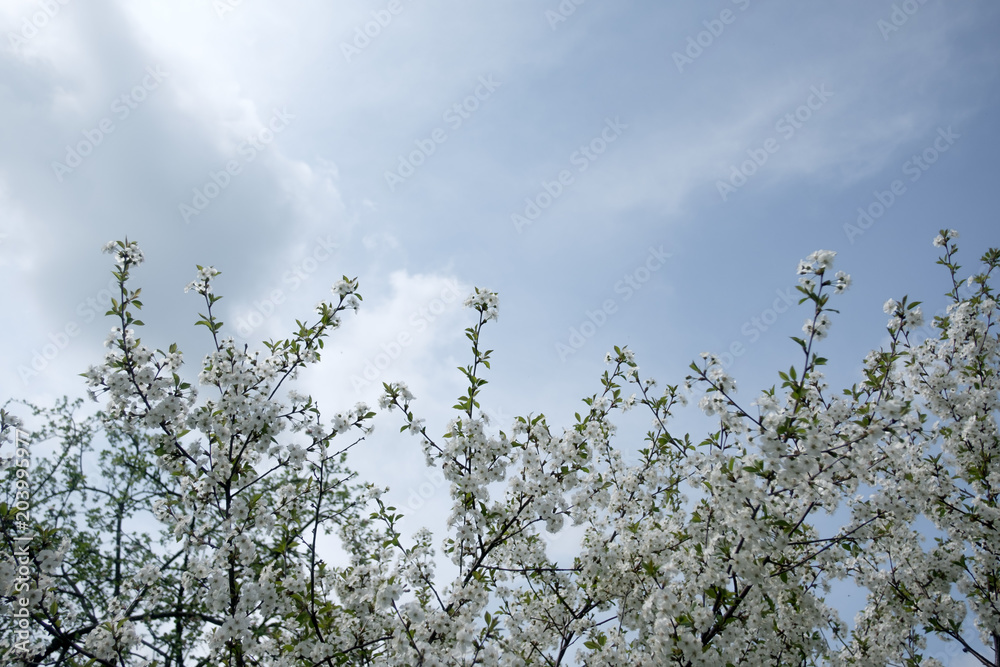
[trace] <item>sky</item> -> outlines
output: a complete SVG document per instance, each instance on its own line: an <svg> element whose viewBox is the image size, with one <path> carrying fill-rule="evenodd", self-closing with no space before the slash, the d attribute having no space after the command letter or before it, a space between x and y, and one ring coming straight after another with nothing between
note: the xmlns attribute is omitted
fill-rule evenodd
<svg viewBox="0 0 1000 667"><path fill-rule="evenodd" d="M886 342L884 301L907 294L935 312L949 286L931 241L941 227L959 230L962 264L970 270L987 247L1000 245L994 202L1000 150L1000 6L987 0L845 0L835 3L769 3L758 0L668 3L586 0L279 2L260 0L5 0L0 7L0 263L4 355L0 367L1 395L51 403L58 395L84 396L83 370L102 359L113 262L99 248L112 239L138 240L147 260L133 274L145 297L143 341L161 349L177 341L193 378L210 341L194 323L205 305L184 289L200 265L218 268L216 310L236 340L251 345L290 334L342 275L358 278L364 306L330 337L322 363L299 381L331 415L362 400L374 405L384 381L405 380L432 432L444 433L470 354L463 330L474 322L462 301L476 286L500 293L500 318L483 332L493 360L482 404L504 429L516 415L546 413L552 425L570 425L581 398L599 391L605 353L620 344L635 349L642 372L676 385L702 351L720 353L747 404L800 357L788 336L799 334L807 312L797 304L795 265L815 249L836 250L836 266L854 278L823 348L833 386L856 383L864 353ZM397 433L398 415L380 416L374 440L351 455L361 475L394 488L400 506L429 518L446 511L447 494L424 467L419 441ZM702 428L698 415L686 415L677 428ZM640 446L623 427L623 450Z"/></svg>

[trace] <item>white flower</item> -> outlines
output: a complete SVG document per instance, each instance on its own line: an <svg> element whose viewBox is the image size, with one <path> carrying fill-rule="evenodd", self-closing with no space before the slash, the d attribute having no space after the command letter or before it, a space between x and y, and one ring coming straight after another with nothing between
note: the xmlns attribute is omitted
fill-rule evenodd
<svg viewBox="0 0 1000 667"><path fill-rule="evenodd" d="M716 366L711 369L708 374L708 379L722 391L728 393L733 393L736 389L735 381L729 376L725 372L721 367Z"/></svg>
<svg viewBox="0 0 1000 667"><path fill-rule="evenodd" d="M943 247L948 240L954 239L959 237L959 233L953 229L942 230L942 233L935 237L933 244L936 247Z"/></svg>
<svg viewBox="0 0 1000 667"><path fill-rule="evenodd" d="M61 564L63 555L55 551L48 549L44 549L38 553L39 561L39 565L41 570L46 573L50 573L55 572L59 565Z"/></svg>
<svg viewBox="0 0 1000 667"><path fill-rule="evenodd" d="M475 309L486 314L486 320L496 320L498 317L498 295L494 292L487 290L482 290L477 287L474 293L467 297L464 303L465 306Z"/></svg>
<svg viewBox="0 0 1000 667"><path fill-rule="evenodd" d="M888 299L884 304L883 309L884 313L889 314L894 314L899 304L893 299Z"/></svg>
<svg viewBox="0 0 1000 667"><path fill-rule="evenodd" d="M350 423L344 415L339 413L332 419L331 427L334 433L341 433L346 431L350 428Z"/></svg>
<svg viewBox="0 0 1000 667"><path fill-rule="evenodd" d="M824 313L822 313L814 319L806 320L802 330L809 336L813 336L818 340L823 339L826 335L831 324L829 317Z"/></svg>
<svg viewBox="0 0 1000 667"><path fill-rule="evenodd" d="M919 307L915 307L908 310L905 317L905 323L907 327L914 328L922 326L924 319L922 311Z"/></svg>
<svg viewBox="0 0 1000 667"><path fill-rule="evenodd" d="M408 402L414 399L413 395L408 388L407 384L403 382L397 382L393 384L398 395L404 402Z"/></svg>
<svg viewBox="0 0 1000 667"><path fill-rule="evenodd" d="M153 563L148 563L142 567L139 572L135 574L133 578L135 582L142 586L146 586L156 582L161 577L161 570Z"/></svg>
<svg viewBox="0 0 1000 667"><path fill-rule="evenodd" d="M120 246L118 241L111 241L102 246L102 252L106 254L114 254L116 263L120 267L124 267L127 262L138 267L143 261L144 256L137 243L133 241L125 245Z"/></svg>
<svg viewBox="0 0 1000 667"><path fill-rule="evenodd" d="M715 414L722 414L726 412L726 399L718 393L714 393L703 396L699 402L699 407L704 411L706 415L711 416Z"/></svg>
<svg viewBox="0 0 1000 667"><path fill-rule="evenodd" d="M836 282L834 288L836 293L844 293L851 284L851 276L842 271L838 271L836 275Z"/></svg>
<svg viewBox="0 0 1000 667"><path fill-rule="evenodd" d="M307 453L305 449L298 445L293 443L288 446L288 464L295 469L300 469L306 459Z"/></svg>
<svg viewBox="0 0 1000 667"><path fill-rule="evenodd" d="M832 267L836 252L825 250L818 250L809 255L807 259L812 262L815 262L818 266L815 272L820 273Z"/></svg>
<svg viewBox="0 0 1000 667"><path fill-rule="evenodd" d="M402 595L402 587L398 581L393 580L392 582L387 582L377 593L375 601L375 605L377 609L386 609L397 599Z"/></svg>
<svg viewBox="0 0 1000 667"><path fill-rule="evenodd" d="M185 287L184 291L187 292L193 290L200 294L205 295L212 294L211 282L214 277L221 273L213 267L204 267L198 266L198 273L195 279Z"/></svg>
<svg viewBox="0 0 1000 667"><path fill-rule="evenodd" d="M357 290L358 284L357 280L350 280L345 277L338 281L332 286L331 291L336 295L340 297L345 297Z"/></svg>

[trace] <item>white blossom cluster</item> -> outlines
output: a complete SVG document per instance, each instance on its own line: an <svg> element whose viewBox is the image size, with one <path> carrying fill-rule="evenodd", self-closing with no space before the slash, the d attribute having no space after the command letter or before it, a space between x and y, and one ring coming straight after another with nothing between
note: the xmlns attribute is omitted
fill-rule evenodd
<svg viewBox="0 0 1000 667"><path fill-rule="evenodd" d="M1000 640L1000 343L990 274L1000 263L1000 252L989 251L969 297L955 293L945 315L934 319L938 335L920 340L910 334L924 322L917 302L889 300L889 345L866 356L858 385L832 392L817 349L832 325L829 298L849 288L850 276L833 270L834 252L818 251L799 263L800 291L812 312L797 343L803 356L747 405L736 399L737 384L716 355L705 353L682 384L658 388L654 379L641 376L634 352L617 348L605 359L612 366L571 427L553 427L542 413L521 416L498 431L478 405L490 353L480 349L482 327L497 316L497 294L479 289L465 302L481 316L468 332L475 360L461 370L469 384L443 437L435 437L413 410L418 399L405 383L388 383L378 406L401 415L404 430L419 438L428 465L440 471L451 500L447 534L439 541L425 528L404 539L400 515L379 486L351 484L341 450L330 443L356 429L367 433L373 413L361 403L324 421L311 398L280 387L300 368L319 359L322 339L344 309L358 307L357 282L345 278L332 288L336 303L319 304L320 321L256 353L219 333L211 311L213 270L201 270L194 289L205 297L215 350L204 358L198 380L203 398L180 379L181 352L148 350L134 335L136 296L123 284L133 259L122 260L123 298L104 364L87 372L91 387L108 395L107 416L128 436L153 448L141 478L165 489L148 507L163 527L166 555L146 562L136 558L99 612L68 605L59 621L89 628L70 645L99 664L126 665L158 660L150 650L179 617L187 627L183 647L217 665L601 665L942 665L925 651L929 633L991 660ZM75 562L69 543L34 554L41 570L32 604L39 618L64 604L56 582ZM646 412L652 419L645 441L633 456L615 446L614 411ZM699 408L718 425L701 441L669 431L672 414L697 392ZM830 589L848 577L867 592L866 606L850 623L826 602ZM330 566L315 546L319 532L337 532L349 563ZM18 572L9 559L0 561L0 594L12 589ZM954 231L938 237L955 286ZM579 538L571 557L559 556L552 544ZM933 524L935 535L922 534L921 521Z"/></svg>
<svg viewBox="0 0 1000 667"><path fill-rule="evenodd" d="M184 291L187 292L193 290L200 294L205 295L213 294L211 285L212 281L220 272L213 267L203 267L199 266L197 277L185 287Z"/></svg>
<svg viewBox="0 0 1000 667"><path fill-rule="evenodd" d="M490 320L494 320L498 319L499 302L497 293L487 290L480 290L477 286L474 293L464 301L464 305L468 307L473 308L484 314L486 321Z"/></svg>
<svg viewBox="0 0 1000 667"><path fill-rule="evenodd" d="M144 256L136 242L130 242L126 241L113 241L109 242L102 247L102 253L114 255L116 264L119 268L126 268L130 266L139 266L144 260Z"/></svg>

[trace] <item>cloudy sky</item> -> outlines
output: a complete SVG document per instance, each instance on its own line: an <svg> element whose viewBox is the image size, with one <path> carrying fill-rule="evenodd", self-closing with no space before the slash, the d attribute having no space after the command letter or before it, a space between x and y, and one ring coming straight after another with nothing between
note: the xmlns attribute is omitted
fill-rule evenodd
<svg viewBox="0 0 1000 667"><path fill-rule="evenodd" d="M797 334L807 313L793 306L796 262L818 248L838 251L836 266L854 276L826 345L833 381L851 384L865 352L884 340L883 301L905 294L939 308L946 285L931 241L941 227L957 228L969 268L987 246L1000 244L996 213L1000 52L1000 8L995 1L850 0L834 3L768 3L757 0L658 3L587 0L272 2L262 0L5 0L0 7L0 272L4 280L2 394L42 401L85 392L78 374L101 357L111 264L101 245L127 235L143 247L147 262L134 274L146 297L144 342L164 348L175 340L195 365L208 345L193 325L202 304L183 290L199 264L219 268L220 312L234 338L249 343L289 334L343 273L359 279L365 305L331 340L324 363L302 381L331 413L362 399L373 404L383 380L406 380L438 433L462 387L456 366L469 360L463 329L473 321L460 302L476 285L500 292L501 318L485 330L495 365L483 400L505 426L517 414L545 412L554 424L568 424L582 397L598 390L604 355L615 343L635 348L643 371L675 384L701 351L736 352L726 360L747 402L797 358L788 336ZM355 457L356 466L409 496L422 482L422 458L416 440L388 438L399 424L384 418L384 440Z"/></svg>

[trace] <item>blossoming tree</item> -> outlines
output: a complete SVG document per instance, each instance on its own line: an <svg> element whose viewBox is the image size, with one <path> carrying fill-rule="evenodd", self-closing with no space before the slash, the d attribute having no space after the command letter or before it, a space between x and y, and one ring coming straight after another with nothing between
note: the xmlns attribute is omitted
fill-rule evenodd
<svg viewBox="0 0 1000 667"><path fill-rule="evenodd" d="M453 502L442 542L423 529L407 540L400 530L401 515L382 501L383 489L358 481L345 464L346 451L364 439L376 414L362 403L325 419L312 399L289 388L299 370L319 360L326 338L360 302L356 281L345 278L333 286L334 300L318 305L316 321L255 353L235 345L214 313L213 268L202 268L189 287L206 300L200 320L215 344L197 376L202 395L184 377L180 350L150 350L136 335L142 302L128 281L143 257L135 242L110 243L121 293L109 312L116 320L104 363L84 374L93 391L108 397L98 416L78 419L70 402L33 412L38 425L27 438L58 443L53 457L27 463L14 447L23 425L10 406L0 413L7 496L0 506L0 626L6 662L29 665L602 665L934 665L923 653L930 634L951 642L984 665L1000 665L1000 437L998 433L998 339L992 278L1000 252L991 248L963 291L952 230L937 237L951 286L949 310L925 326L918 302L888 300L890 344L867 355L861 381L837 395L825 383L818 347L831 325L829 299L850 286L849 275L832 272L834 252L818 251L799 264L800 292L810 314L796 345L801 357L748 406L735 399L735 382L708 353L685 380L658 392L628 349L615 348L599 386L573 424L558 429L541 413L519 417L499 433L490 428L478 402L491 352L483 348L483 327L498 315L497 294L479 289L465 302L478 316L466 333L472 345L471 363L462 370L468 386L444 435L429 432L405 383L386 384L380 407L402 413L401 429L420 438L428 465L441 468ZM626 462L615 445L612 414L641 409L653 419L637 462ZM669 419L693 392L718 427L701 440L671 433ZM851 625L825 599L831 585L849 579L867 591L867 604ZM572 527L582 537L574 559L563 563L549 552L548 537ZM325 563L317 545L320 532L336 532L350 563L340 568ZM94 466L83 464L99 440L107 440ZM142 532L154 516L162 530Z"/></svg>

